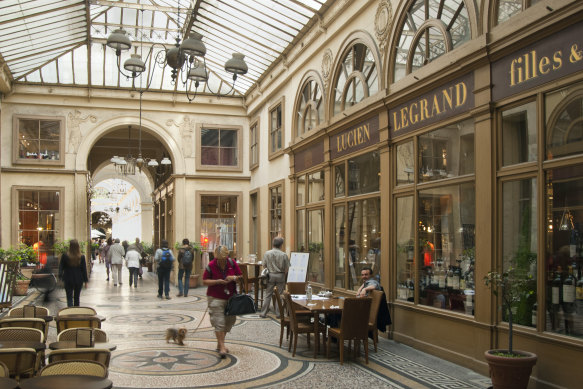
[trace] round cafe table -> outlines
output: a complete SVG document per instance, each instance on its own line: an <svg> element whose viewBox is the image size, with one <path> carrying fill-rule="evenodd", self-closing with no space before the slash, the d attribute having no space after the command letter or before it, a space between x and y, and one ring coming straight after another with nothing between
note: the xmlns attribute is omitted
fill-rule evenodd
<svg viewBox="0 0 583 389"><path fill-rule="evenodd" d="M75 375L55 375L53 376L39 376L27 379L22 379L19 385L20 389L80 389L107 389L112 388L113 383L110 379L91 376Z"/></svg>
<svg viewBox="0 0 583 389"><path fill-rule="evenodd" d="M19 387L18 382L12 379L8 378L0 377L0 389L15 389Z"/></svg>
<svg viewBox="0 0 583 389"><path fill-rule="evenodd" d="M49 348L52 350L66 349L77 348L92 348L87 346L77 346L76 341L72 340L70 341L60 341L54 342L49 344ZM111 351L115 350L117 346L115 344L103 342L95 342L93 348L102 349L108 349Z"/></svg>

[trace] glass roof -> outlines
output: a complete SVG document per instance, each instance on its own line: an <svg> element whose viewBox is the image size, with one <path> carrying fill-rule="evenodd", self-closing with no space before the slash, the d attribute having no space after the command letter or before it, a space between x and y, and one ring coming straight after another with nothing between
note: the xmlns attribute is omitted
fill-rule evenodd
<svg viewBox="0 0 583 389"><path fill-rule="evenodd" d="M184 91L185 74L178 74L176 83L172 83L171 68L156 63L157 54L171 48L177 41L192 32L202 33L207 50L205 60L209 73L209 81L199 86L198 93L228 93L232 88L232 75L224 70L224 65L234 52L242 53L249 68L247 74L238 76L232 95L244 95L294 41L303 34L303 30L317 12L334 0L112 0L1 0L0 8L0 63L5 62L15 82L22 83L63 85L102 88L120 88L145 87L150 80L150 90L173 91ZM120 74L115 50L106 46L107 38L113 31L123 27L132 42L131 50L121 52L120 67L134 53L139 53L146 64L146 70L142 76L133 80ZM188 87L194 92L194 85L189 82Z"/></svg>

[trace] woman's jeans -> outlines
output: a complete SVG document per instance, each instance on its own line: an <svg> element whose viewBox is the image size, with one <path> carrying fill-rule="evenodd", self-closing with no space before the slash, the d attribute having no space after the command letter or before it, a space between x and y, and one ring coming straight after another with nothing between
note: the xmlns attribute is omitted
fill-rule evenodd
<svg viewBox="0 0 583 389"><path fill-rule="evenodd" d="M164 291L165 296L169 298L169 291L170 275L171 269L167 269L159 267L158 267L157 271L158 275L159 286L158 291L158 296L161 297L163 293L162 292Z"/></svg>
<svg viewBox="0 0 583 389"><path fill-rule="evenodd" d="M179 269L178 276L178 284L179 294L182 295L186 296L188 295L189 287L189 281L192 269ZM183 282L183 278L184 280L184 285Z"/></svg>
<svg viewBox="0 0 583 389"><path fill-rule="evenodd" d="M80 296L81 290L83 286L83 283L71 283L65 282L65 285L64 285L66 293L67 305L68 307L75 306L80 306Z"/></svg>
<svg viewBox="0 0 583 389"><path fill-rule="evenodd" d="M139 271L139 268L135 267L130 267L128 268L129 272L129 285L131 288L132 284L133 283L137 288L137 283Z"/></svg>

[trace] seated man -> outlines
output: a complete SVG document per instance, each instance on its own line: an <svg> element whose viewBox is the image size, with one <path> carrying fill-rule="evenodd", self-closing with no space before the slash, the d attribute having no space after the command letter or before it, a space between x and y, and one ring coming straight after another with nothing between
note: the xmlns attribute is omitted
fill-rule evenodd
<svg viewBox="0 0 583 389"><path fill-rule="evenodd" d="M364 267L361 271L361 278L363 283L360 287L357 292L356 297L364 297L368 296L369 292L373 290L381 290L381 285L376 279L372 277L372 269L369 267Z"/></svg>

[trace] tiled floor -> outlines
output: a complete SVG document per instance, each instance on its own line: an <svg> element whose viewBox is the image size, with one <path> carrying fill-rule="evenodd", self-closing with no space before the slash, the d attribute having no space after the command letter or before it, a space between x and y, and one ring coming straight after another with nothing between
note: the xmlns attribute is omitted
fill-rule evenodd
<svg viewBox="0 0 583 389"><path fill-rule="evenodd" d="M115 388L181 388L230 387L321 388L325 387L344 388L362 387L389 388L488 388L491 384L489 379L474 372L385 339L380 339L378 354L370 349L370 362L367 366L362 359L345 361L343 366L339 365L337 351L328 360L321 354L313 360L313 352L307 348L305 337L300 337L295 359L287 350L287 342L279 349L279 322L273 317L264 320L253 314L239 318L231 333L227 335L227 344L231 354L225 359L220 359L216 350L216 341L206 313L205 287L190 290L189 297L176 297L176 288L172 286L172 300L157 299L157 279L155 273L145 273L137 288L129 288L127 272L124 268L123 285L114 287L112 281L105 282L104 264L95 264L88 288L83 290L80 304L94 307L99 314L107 318L101 327L109 334L110 342L119 345L112 355L109 378L113 381ZM64 291L58 289L47 303L33 293L17 303L22 304L32 301L48 306L52 313L65 306ZM165 343L165 330L170 327L186 327L188 331L184 346ZM57 340L54 323L50 330L49 341Z"/></svg>

